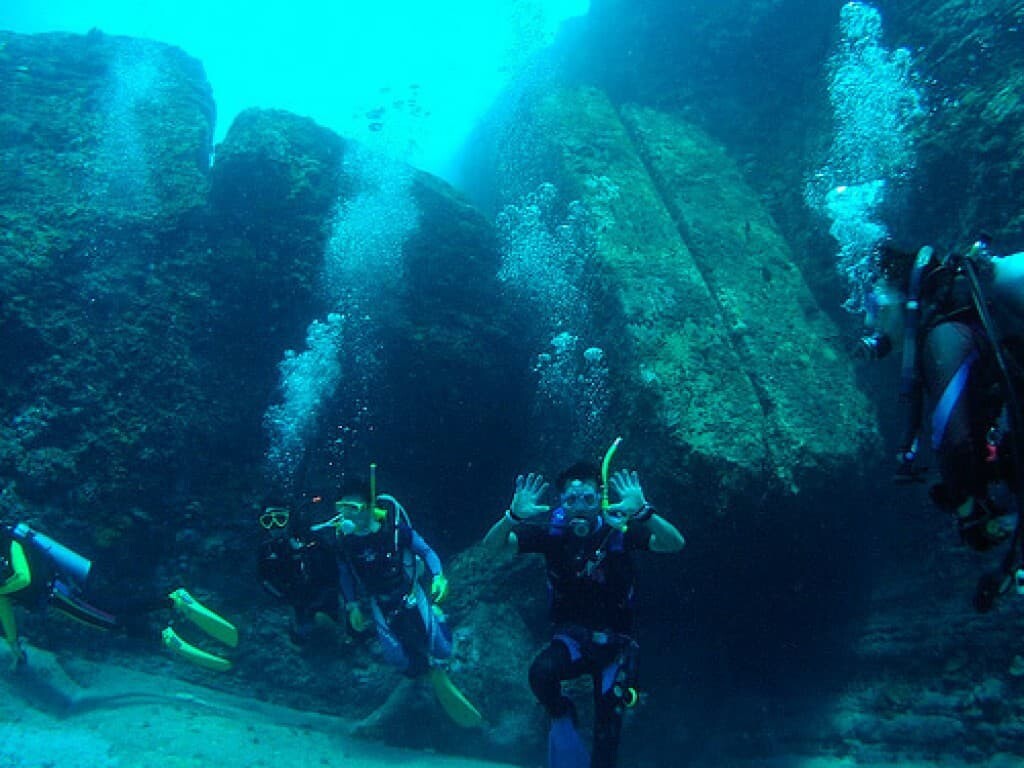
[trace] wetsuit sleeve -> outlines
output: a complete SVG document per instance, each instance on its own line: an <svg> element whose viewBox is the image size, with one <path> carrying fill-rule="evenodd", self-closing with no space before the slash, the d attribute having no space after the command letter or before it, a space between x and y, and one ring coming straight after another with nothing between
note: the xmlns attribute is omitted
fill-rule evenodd
<svg viewBox="0 0 1024 768"><path fill-rule="evenodd" d="M1018 327L1024 319L1024 252L1019 252L994 260L995 273L991 288L991 297L993 306L998 308L999 313L1013 318L1012 323ZM1003 333L1008 332L1004 326Z"/></svg>
<svg viewBox="0 0 1024 768"><path fill-rule="evenodd" d="M634 524L628 528L624 537L625 550L633 550L650 551L651 531L643 524Z"/></svg>
<svg viewBox="0 0 1024 768"><path fill-rule="evenodd" d="M8 595L21 591L31 584L31 574L27 559L21 544L15 541L11 541L9 556L12 573L0 586L0 595Z"/></svg>
<svg viewBox="0 0 1024 768"><path fill-rule="evenodd" d="M0 586L0 624L6 640L15 654L19 653L17 626L11 599L7 596L22 590L31 584L31 573L23 549L19 543L12 541L9 554L12 573Z"/></svg>
<svg viewBox="0 0 1024 768"><path fill-rule="evenodd" d="M0 597L0 622L6 641L15 653L19 652L17 626L13 611L13 605L11 600L6 597Z"/></svg>
<svg viewBox="0 0 1024 768"><path fill-rule="evenodd" d="M419 534L415 530L410 528L409 530L410 538L410 547L414 553L420 557L426 565L432 576L435 576L444 572L440 558Z"/></svg>
<svg viewBox="0 0 1024 768"><path fill-rule="evenodd" d="M544 553L547 551L550 538L546 527L535 525L523 525L521 524L514 527L512 532L516 535L518 550L519 554L536 553Z"/></svg>

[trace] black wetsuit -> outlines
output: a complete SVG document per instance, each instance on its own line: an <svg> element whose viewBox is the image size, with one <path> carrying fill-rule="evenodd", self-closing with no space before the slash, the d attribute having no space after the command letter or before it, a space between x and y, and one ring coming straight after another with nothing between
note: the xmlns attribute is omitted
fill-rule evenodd
<svg viewBox="0 0 1024 768"><path fill-rule="evenodd" d="M1009 441L999 441L1009 424L1000 416L1007 401L1005 388L992 347L973 302L967 278L947 266L932 268L922 282L921 303L924 308L918 339L916 386L908 395L912 407L907 439L921 426L925 399L931 406L930 436L932 448L939 464L941 482L933 491L933 497L943 508L956 508L970 498L986 500L990 483L1002 480L1015 485L1009 453Z"/></svg>
<svg viewBox="0 0 1024 768"><path fill-rule="evenodd" d="M299 644L305 643L312 633L317 613L322 613L339 622L339 606L338 569L333 552L327 544L317 539L306 541L287 535L270 538L261 545L258 556L258 570L261 583L267 592L289 604L294 610L294 619L290 634L293 641Z"/></svg>
<svg viewBox="0 0 1024 768"><path fill-rule="evenodd" d="M428 671L432 659L445 660L452 654L452 634L443 613L432 609L430 598L418 582L416 558L420 558L431 576L442 574L442 564L436 553L412 527L403 522L396 525L389 521L376 532L364 536L352 535L340 537L336 545L341 592L347 603L367 603L385 661L409 677L416 677Z"/></svg>
<svg viewBox="0 0 1024 768"><path fill-rule="evenodd" d="M635 632L635 571L630 552L649 549L650 533L642 526L630 527L625 534L600 522L597 530L585 537L578 537L567 524L567 515L561 507L552 512L545 525L532 521L514 527L519 553L543 553L547 569L553 637L531 664L529 675L532 691L553 719L573 713L572 702L562 694L561 682L589 674L592 679L595 710L594 738L591 768L610 768L616 764L621 729L623 701L616 688L635 686L637 647Z"/></svg>

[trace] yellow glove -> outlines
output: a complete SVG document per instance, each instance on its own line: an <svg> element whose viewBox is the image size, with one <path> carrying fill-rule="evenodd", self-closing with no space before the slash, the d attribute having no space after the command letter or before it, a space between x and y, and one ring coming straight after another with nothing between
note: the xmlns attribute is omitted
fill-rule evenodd
<svg viewBox="0 0 1024 768"><path fill-rule="evenodd" d="M448 581L444 575L440 573L433 577L431 585L431 597L434 603L439 603L444 600L448 593Z"/></svg>
<svg viewBox="0 0 1024 768"><path fill-rule="evenodd" d="M349 623L353 630L360 634L369 628L369 623L366 619L357 603L352 603L347 608Z"/></svg>

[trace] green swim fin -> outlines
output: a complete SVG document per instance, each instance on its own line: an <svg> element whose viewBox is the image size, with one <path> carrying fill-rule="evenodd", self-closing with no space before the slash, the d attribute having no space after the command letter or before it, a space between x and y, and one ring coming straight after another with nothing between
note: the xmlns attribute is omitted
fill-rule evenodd
<svg viewBox="0 0 1024 768"><path fill-rule="evenodd" d="M483 720L482 715L452 682L443 668L435 667L429 671L429 677L439 703L449 717L460 727L469 728L479 727Z"/></svg>
<svg viewBox="0 0 1024 768"><path fill-rule="evenodd" d="M204 606L194 598L183 588L178 588L168 596L176 611L208 635L230 647L236 647L238 643L238 631L232 624L225 619Z"/></svg>
<svg viewBox="0 0 1024 768"><path fill-rule="evenodd" d="M206 652L190 644L177 635L171 626L162 631L162 642L172 653L197 666L215 671L228 671L232 665L230 661Z"/></svg>

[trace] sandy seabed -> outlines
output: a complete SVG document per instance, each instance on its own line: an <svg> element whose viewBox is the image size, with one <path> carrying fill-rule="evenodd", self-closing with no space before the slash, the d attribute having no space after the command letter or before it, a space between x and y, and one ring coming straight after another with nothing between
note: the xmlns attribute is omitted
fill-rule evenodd
<svg viewBox="0 0 1024 768"><path fill-rule="evenodd" d="M348 735L351 724L340 718L284 708L207 689L176 679L163 678L113 666L80 661L66 667L45 651L29 649L30 665L15 673L0 670L0 768L175 768L186 766L229 768L344 766L348 768L378 768L386 766L473 768L495 768L503 764L393 748ZM9 657L1 656L0 663L5 665Z"/></svg>

